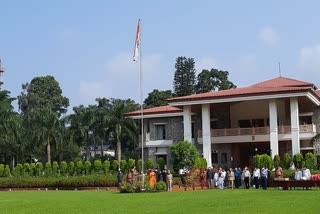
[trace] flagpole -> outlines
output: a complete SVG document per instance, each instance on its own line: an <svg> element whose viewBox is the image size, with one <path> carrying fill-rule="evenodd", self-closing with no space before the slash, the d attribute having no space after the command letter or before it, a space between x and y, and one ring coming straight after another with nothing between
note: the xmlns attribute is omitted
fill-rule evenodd
<svg viewBox="0 0 320 214"><path fill-rule="evenodd" d="M141 52L142 48L141 43L141 37L142 33L141 29L141 21L139 18L139 28L140 32L139 39L139 65L140 83L140 94L141 112L141 148L141 152L142 166L141 171L142 169L142 173L144 173L144 125L143 102L143 83L142 66L142 56Z"/></svg>

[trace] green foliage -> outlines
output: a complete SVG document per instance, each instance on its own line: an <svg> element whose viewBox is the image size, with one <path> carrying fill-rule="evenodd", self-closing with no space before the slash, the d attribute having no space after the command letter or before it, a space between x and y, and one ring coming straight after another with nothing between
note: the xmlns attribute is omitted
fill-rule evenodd
<svg viewBox="0 0 320 214"><path fill-rule="evenodd" d="M21 177L23 169L23 168L22 164L17 164L17 166L13 169L12 173L14 177Z"/></svg>
<svg viewBox="0 0 320 214"><path fill-rule="evenodd" d="M291 165L292 160L290 155L287 153L284 155L283 161L283 165L285 169L289 169Z"/></svg>
<svg viewBox="0 0 320 214"><path fill-rule="evenodd" d="M36 164L35 163L31 163L30 166L30 176L32 176L32 177L37 175Z"/></svg>
<svg viewBox="0 0 320 214"><path fill-rule="evenodd" d="M129 159L128 162L128 169L132 169L135 165L135 160L133 159Z"/></svg>
<svg viewBox="0 0 320 214"><path fill-rule="evenodd" d="M68 172L70 176L71 174L71 176L75 174L75 165L73 161L71 161L68 165Z"/></svg>
<svg viewBox="0 0 320 214"><path fill-rule="evenodd" d="M101 160L95 160L94 163L94 169L96 173L101 173L103 169L103 168Z"/></svg>
<svg viewBox="0 0 320 214"><path fill-rule="evenodd" d="M280 162L281 164L280 157L279 155L275 155L273 161L274 166L276 167L281 165Z"/></svg>
<svg viewBox="0 0 320 214"><path fill-rule="evenodd" d="M85 160L84 167L84 171L86 175L89 175L91 172L91 163L88 159L86 162Z"/></svg>
<svg viewBox="0 0 320 214"><path fill-rule="evenodd" d="M47 162L45 165L44 172L46 177L48 177L52 175L52 167L50 163L51 162Z"/></svg>
<svg viewBox="0 0 320 214"><path fill-rule="evenodd" d="M61 163L60 170L61 175L66 175L67 174L68 166L66 161L62 161Z"/></svg>
<svg viewBox="0 0 320 214"><path fill-rule="evenodd" d="M83 171L83 162L79 160L78 162L77 160L76 167L76 173L79 175L81 175Z"/></svg>
<svg viewBox="0 0 320 214"><path fill-rule="evenodd" d="M114 171L118 171L119 167L119 161L118 160L114 160L112 163L112 168Z"/></svg>
<svg viewBox="0 0 320 214"><path fill-rule="evenodd" d="M186 167L190 169L194 166L194 165L196 158L199 157L199 154L195 146L190 143L186 141L181 141L181 142L174 144L170 147L171 152L173 161L173 166L175 170L180 170L178 169Z"/></svg>
<svg viewBox="0 0 320 214"><path fill-rule="evenodd" d="M54 161L52 165L52 171L53 175L55 175L59 173L59 166L57 161Z"/></svg>
<svg viewBox="0 0 320 214"><path fill-rule="evenodd" d="M261 167L261 156L259 155L255 155L253 158L253 166L259 168Z"/></svg>
<svg viewBox="0 0 320 214"><path fill-rule="evenodd" d="M132 184L128 182L124 182L120 185L119 189L120 193L133 193L135 190Z"/></svg>
<svg viewBox="0 0 320 214"><path fill-rule="evenodd" d="M317 169L320 170L320 153L317 153L316 155L317 165Z"/></svg>
<svg viewBox="0 0 320 214"><path fill-rule="evenodd" d="M309 152L306 154L305 155L305 159L304 157L305 165L303 165L311 170L314 170L315 168L315 158L313 153Z"/></svg>
<svg viewBox="0 0 320 214"><path fill-rule="evenodd" d="M301 162L303 162L303 158L302 154L298 153L293 156L293 160L295 167L301 169L303 167L303 163Z"/></svg>
<svg viewBox="0 0 320 214"><path fill-rule="evenodd" d="M4 171L5 167L4 164L0 164L0 177L4 177Z"/></svg>
<svg viewBox="0 0 320 214"><path fill-rule="evenodd" d="M128 172L127 163L127 161L125 160L121 160L120 163L120 167L121 171L125 173Z"/></svg>
<svg viewBox="0 0 320 214"><path fill-rule="evenodd" d="M161 181L159 183L158 181L155 185L154 189L157 191L166 191L167 190L167 186L165 182Z"/></svg>
<svg viewBox="0 0 320 214"><path fill-rule="evenodd" d="M22 176L25 177L32 176L32 172L30 168L30 164L28 163L24 163L23 165Z"/></svg>
<svg viewBox="0 0 320 214"><path fill-rule="evenodd" d="M6 165L3 173L3 177L9 177L10 175L10 169L9 165Z"/></svg>
<svg viewBox="0 0 320 214"><path fill-rule="evenodd" d="M146 166L147 164L147 169L153 169L154 167L154 163L153 159L149 158L147 160Z"/></svg>
<svg viewBox="0 0 320 214"><path fill-rule="evenodd" d="M137 163L137 167L136 165L137 168L137 171L140 172L142 171L142 159L138 159Z"/></svg>
<svg viewBox="0 0 320 214"><path fill-rule="evenodd" d="M103 165L105 174L107 174L110 170L110 161L109 160L105 160Z"/></svg>
<svg viewBox="0 0 320 214"><path fill-rule="evenodd" d="M161 170L164 170L164 165L165 167L166 161L164 160L165 159L161 157L157 159L158 168Z"/></svg>
<svg viewBox="0 0 320 214"><path fill-rule="evenodd" d="M269 155L265 154L261 155L260 156L260 162L261 166L259 167L263 167L271 170L273 168L273 164L272 159Z"/></svg>
<svg viewBox="0 0 320 214"><path fill-rule="evenodd" d="M154 89L151 93L149 93L147 98L144 101L145 106L146 104L146 108L150 108L154 107L163 106L168 104L168 99L172 97L173 95L171 90L159 91L158 89Z"/></svg>
<svg viewBox="0 0 320 214"><path fill-rule="evenodd" d="M177 57L175 65L174 82L173 84L175 96L181 96L190 95L194 93L195 91L195 71L196 73L195 66L195 62L193 58L179 57Z"/></svg>
<svg viewBox="0 0 320 214"><path fill-rule="evenodd" d="M197 79L197 83L195 87L196 89L196 93L204 93L212 91L217 91L229 89L237 87L230 81L228 79L229 72L228 71L224 71L212 68L210 71L205 69L200 73L198 74Z"/></svg>
<svg viewBox="0 0 320 214"><path fill-rule="evenodd" d="M36 176L42 176L43 172L43 164L40 162L39 161L36 165Z"/></svg>
<svg viewBox="0 0 320 214"><path fill-rule="evenodd" d="M207 162L205 158L203 158L197 157L195 161L194 167L197 168L207 168Z"/></svg>

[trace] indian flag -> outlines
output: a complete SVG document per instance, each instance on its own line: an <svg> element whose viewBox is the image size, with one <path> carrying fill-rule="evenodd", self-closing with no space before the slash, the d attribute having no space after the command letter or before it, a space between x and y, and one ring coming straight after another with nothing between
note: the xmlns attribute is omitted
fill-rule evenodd
<svg viewBox="0 0 320 214"><path fill-rule="evenodd" d="M137 27L135 39L134 52L133 57L133 61L136 62L138 61L139 54L140 38L140 19L139 19Z"/></svg>

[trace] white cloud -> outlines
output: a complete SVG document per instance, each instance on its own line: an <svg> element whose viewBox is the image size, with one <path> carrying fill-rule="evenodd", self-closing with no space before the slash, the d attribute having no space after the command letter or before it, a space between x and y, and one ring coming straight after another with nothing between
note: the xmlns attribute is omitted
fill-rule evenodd
<svg viewBox="0 0 320 214"><path fill-rule="evenodd" d="M312 47L307 47L301 48L300 52L299 53L299 66L301 69L302 70L306 72L317 72L317 74L320 70L320 44L318 44Z"/></svg>
<svg viewBox="0 0 320 214"><path fill-rule="evenodd" d="M266 46L272 47L277 45L280 39L277 32L272 28L270 27L266 27L262 29L261 29L259 33L259 37Z"/></svg>
<svg viewBox="0 0 320 214"><path fill-rule="evenodd" d="M207 57L203 58L202 58L198 60L197 61L195 67L196 65L196 69L199 74L203 69L207 69L210 70L212 68L218 68L218 64L216 59L210 56Z"/></svg>

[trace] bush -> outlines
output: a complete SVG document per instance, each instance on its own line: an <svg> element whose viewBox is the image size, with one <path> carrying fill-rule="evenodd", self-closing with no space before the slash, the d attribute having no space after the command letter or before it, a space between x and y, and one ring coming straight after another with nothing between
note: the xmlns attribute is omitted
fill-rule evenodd
<svg viewBox="0 0 320 214"><path fill-rule="evenodd" d="M102 164L101 160L95 160L94 163L94 171L97 173L101 173L102 171Z"/></svg>
<svg viewBox="0 0 320 214"><path fill-rule="evenodd" d="M103 165L105 174L107 174L110 170L110 161L109 160L105 160Z"/></svg>
<svg viewBox="0 0 320 214"><path fill-rule="evenodd" d="M274 166L277 167L281 165L280 162L280 156L279 155L275 155L273 161Z"/></svg>
<svg viewBox="0 0 320 214"><path fill-rule="evenodd" d="M67 173L67 165L66 161L62 161L61 163L60 170L61 175L66 175Z"/></svg>
<svg viewBox="0 0 320 214"><path fill-rule="evenodd" d="M172 145L170 148L171 154L172 154L173 164L174 169L177 170L181 169L185 167L189 169L190 169L194 166L195 162L195 161L199 155L197 148L189 142L186 141L182 141Z"/></svg>
<svg viewBox="0 0 320 214"><path fill-rule="evenodd" d="M320 153L317 153L316 157L317 161L317 169L320 170Z"/></svg>
<svg viewBox="0 0 320 214"><path fill-rule="evenodd" d="M253 158L253 166L259 168L261 167L261 159L260 161L261 157L260 159L261 156L259 155L255 155Z"/></svg>
<svg viewBox="0 0 320 214"><path fill-rule="evenodd" d="M43 174L43 164L40 162L39 161L36 165L36 176L42 176Z"/></svg>
<svg viewBox="0 0 320 214"><path fill-rule="evenodd" d="M129 159L128 162L128 169L133 169L131 168L135 167L135 160L133 159Z"/></svg>
<svg viewBox="0 0 320 214"><path fill-rule="evenodd" d="M0 177L4 177L4 171L5 167L4 164L0 164Z"/></svg>
<svg viewBox="0 0 320 214"><path fill-rule="evenodd" d="M68 171L69 175L73 176L75 173L75 165L73 161L71 161L68 166Z"/></svg>
<svg viewBox="0 0 320 214"><path fill-rule="evenodd" d="M137 171L140 172L142 171L142 159L139 159L137 162Z"/></svg>
<svg viewBox="0 0 320 214"><path fill-rule="evenodd" d="M45 171L45 176L48 177L52 176L52 168L50 162L48 162L45 164L44 173Z"/></svg>
<svg viewBox="0 0 320 214"><path fill-rule="evenodd" d="M57 161L54 161L52 167L52 174L54 175L58 174L59 170L59 166Z"/></svg>
<svg viewBox="0 0 320 214"><path fill-rule="evenodd" d="M27 177L32 176L32 172L31 172L29 163L24 163L23 166L22 175L23 177Z"/></svg>
<svg viewBox="0 0 320 214"><path fill-rule="evenodd" d="M76 172L78 175L82 175L83 168L83 164L82 161L78 160L80 161L77 161L76 166Z"/></svg>
<svg viewBox="0 0 320 214"><path fill-rule="evenodd" d="M121 160L120 163L120 167L121 171L125 173L128 172L127 167L127 161L125 160Z"/></svg>
<svg viewBox="0 0 320 214"><path fill-rule="evenodd" d="M118 160L114 160L112 163L112 167L113 171L118 171L119 167L119 161Z"/></svg>
<svg viewBox="0 0 320 214"><path fill-rule="evenodd" d="M10 177L11 173L10 175L10 169L9 165L6 165L5 168L3 175L3 177Z"/></svg>
<svg viewBox="0 0 320 214"><path fill-rule="evenodd" d="M13 169L12 173L14 177L21 177L23 168L22 164L17 164L17 166Z"/></svg>
<svg viewBox="0 0 320 214"><path fill-rule="evenodd" d="M133 185L128 182L123 182L120 186L119 191L120 189L120 193L133 193L135 190L133 186Z"/></svg>
<svg viewBox="0 0 320 214"><path fill-rule="evenodd" d="M154 167L154 163L153 159L149 158L147 160L147 169L153 169Z"/></svg>
<svg viewBox="0 0 320 214"><path fill-rule="evenodd" d="M31 163L30 166L30 176L32 176L33 177L37 175L36 166L36 164L35 163Z"/></svg>
<svg viewBox="0 0 320 214"><path fill-rule="evenodd" d="M293 160L295 167L301 169L303 166L302 161L303 163L303 156L299 153L298 153L293 156Z"/></svg>
<svg viewBox="0 0 320 214"><path fill-rule="evenodd" d="M164 171L164 165L165 167L166 161L164 160L165 159L161 157L157 159L158 168L162 171L163 169Z"/></svg>
<svg viewBox="0 0 320 214"><path fill-rule="evenodd" d="M305 157L304 159L305 163L305 167L306 167L311 170L314 170L315 168L315 161L314 154L310 152L309 151L306 155L305 153Z"/></svg>
<svg viewBox="0 0 320 214"><path fill-rule="evenodd" d="M166 191L167 189L166 183L162 181L158 182L154 185L156 186L153 188L157 191Z"/></svg>
<svg viewBox="0 0 320 214"><path fill-rule="evenodd" d="M87 161L85 161L84 165L83 169L84 167L84 173L87 175L89 175L91 171L91 163L88 159Z"/></svg>
<svg viewBox="0 0 320 214"><path fill-rule="evenodd" d="M283 165L285 169L289 169L291 165L292 160L290 155L287 153L284 155L283 161Z"/></svg>

